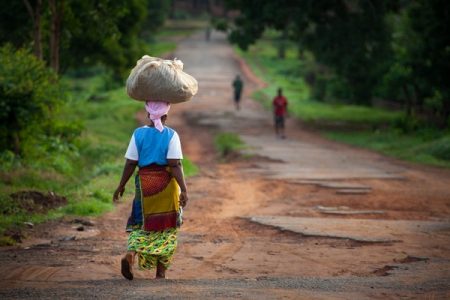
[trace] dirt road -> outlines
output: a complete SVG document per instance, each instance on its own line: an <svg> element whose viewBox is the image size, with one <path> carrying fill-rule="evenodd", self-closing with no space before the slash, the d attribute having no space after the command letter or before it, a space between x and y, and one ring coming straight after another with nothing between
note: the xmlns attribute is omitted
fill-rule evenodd
<svg viewBox="0 0 450 300"><path fill-rule="evenodd" d="M212 299L231 298L254 299L357 299L374 298L392 299L407 298L450 299L450 172L403 163L369 152L325 140L316 134L305 130L294 120L288 121L287 140L277 140L272 131L270 114L247 97L258 82L250 80L253 76L245 72L246 84L242 110L236 112L232 104L231 82L233 77L242 70L224 36L214 32L209 43L200 34L181 42L176 54L185 64L185 69L199 80L200 92L194 101L173 107L168 124L180 133L185 154L201 167L200 175L189 179L190 202L185 212L186 221L180 233L179 247L167 281L153 280L154 274L136 271L136 279L130 282L121 277L119 267L126 244L126 235L123 230L131 202L119 204L115 211L93 220L94 225L81 232L76 231L71 219L50 222L35 229L34 237L19 247L0 249L0 298L8 299L25 298L55 299L67 298L136 299ZM224 161L218 157L213 146L213 136L219 132L236 132L246 143L245 155Z"/></svg>

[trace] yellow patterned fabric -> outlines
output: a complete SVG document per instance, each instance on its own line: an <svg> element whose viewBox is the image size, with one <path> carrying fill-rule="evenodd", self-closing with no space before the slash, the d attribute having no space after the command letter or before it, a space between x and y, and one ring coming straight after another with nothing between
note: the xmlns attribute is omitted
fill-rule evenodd
<svg viewBox="0 0 450 300"><path fill-rule="evenodd" d="M139 269L143 270L148 269L156 268L159 261L167 269L169 268L172 258L177 246L177 229L172 228L164 231L149 232L142 230L136 230L130 233L128 241L128 251L133 251L137 252Z"/></svg>
<svg viewBox="0 0 450 300"><path fill-rule="evenodd" d="M179 188L177 182L170 172L170 168L165 166L152 166L139 169L139 174L142 204L143 224L143 229L147 231L160 231L172 228L176 228L177 220L177 213L179 210Z"/></svg>
<svg viewBox="0 0 450 300"><path fill-rule="evenodd" d="M144 216L149 215L160 213L173 212L177 212L179 209L179 198L178 185L175 178L171 178L164 190L156 194L147 196L144 193L143 198L143 210ZM141 184L143 184L143 178L141 178Z"/></svg>

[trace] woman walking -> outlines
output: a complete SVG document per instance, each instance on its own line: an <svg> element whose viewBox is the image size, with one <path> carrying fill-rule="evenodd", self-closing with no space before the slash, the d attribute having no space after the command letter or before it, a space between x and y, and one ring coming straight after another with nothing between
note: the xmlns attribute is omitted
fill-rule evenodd
<svg viewBox="0 0 450 300"><path fill-rule="evenodd" d="M126 279L133 280L132 267L137 256L139 269L151 269L156 268L156 278L165 278L165 272L170 265L172 258L177 246L177 229L181 224L182 207L186 205L188 198L181 162L182 156L181 144L178 134L172 129L164 125L171 103L179 103L188 101L198 92L198 83L193 77L183 71L183 63L179 60L165 60L160 58L144 55L131 71L127 81L127 94L133 99L140 101L145 101L145 108L148 114L149 124L136 129L132 136L125 156L126 160L121 180L113 196L114 202L123 195L126 184L138 165L139 170L135 179L136 191L131 214L128 220L127 229L129 233L127 252L121 261L121 273Z"/></svg>
<svg viewBox="0 0 450 300"><path fill-rule="evenodd" d="M126 255L121 259L121 274L129 280L133 279L132 267L137 256L139 269L151 269L156 268L156 278L165 278L165 272L170 265L174 253L177 246L177 228L180 224L181 207L185 206L188 200L188 196L181 163L182 155L180 140L177 132L164 125L171 105L165 102L146 101L145 107L151 124L137 128L132 135L125 157L126 161L121 180L112 198L116 202L124 192L126 184L138 165L139 169L136 179L136 194L132 208L132 212L127 225L127 231L130 231Z"/></svg>

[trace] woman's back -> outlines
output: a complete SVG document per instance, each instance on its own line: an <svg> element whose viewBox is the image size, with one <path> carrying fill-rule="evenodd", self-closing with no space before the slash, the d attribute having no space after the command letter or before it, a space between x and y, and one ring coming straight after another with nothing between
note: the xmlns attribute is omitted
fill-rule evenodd
<svg viewBox="0 0 450 300"><path fill-rule="evenodd" d="M146 126L142 126L135 130L129 144L125 157L132 160L138 161L139 167L144 167L152 164L163 165L167 165L167 159L182 159L181 147L178 134L172 129L164 125L164 130L161 132L154 127Z"/></svg>

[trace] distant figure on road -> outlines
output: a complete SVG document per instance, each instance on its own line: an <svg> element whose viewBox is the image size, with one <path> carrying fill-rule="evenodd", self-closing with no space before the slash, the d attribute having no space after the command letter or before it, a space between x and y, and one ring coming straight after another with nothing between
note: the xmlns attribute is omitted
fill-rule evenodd
<svg viewBox="0 0 450 300"><path fill-rule="evenodd" d="M240 77L239 75L236 75L232 85L234 90L234 100L237 111L238 110L240 109L240 101L243 88L243 82Z"/></svg>
<svg viewBox="0 0 450 300"><path fill-rule="evenodd" d="M277 137L284 139L285 137L284 129L285 127L285 118L287 114L287 107L288 103L287 98L283 96L281 87L278 90L278 94L273 100L274 119L275 131Z"/></svg>

